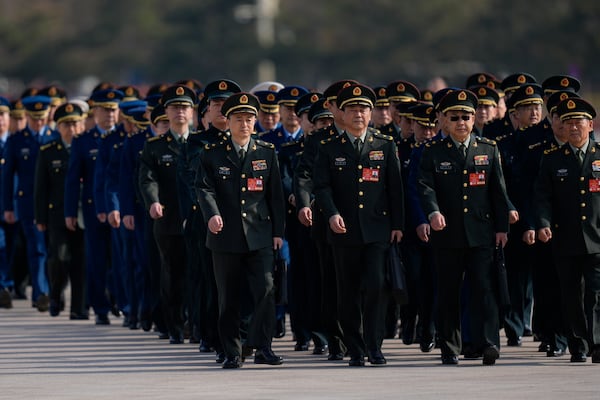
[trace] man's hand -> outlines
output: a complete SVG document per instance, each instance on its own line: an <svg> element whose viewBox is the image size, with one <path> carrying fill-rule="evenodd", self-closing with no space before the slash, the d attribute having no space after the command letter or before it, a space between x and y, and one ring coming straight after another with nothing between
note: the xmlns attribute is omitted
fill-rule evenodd
<svg viewBox="0 0 600 400"><path fill-rule="evenodd" d="M509 211L509 224L513 224L519 221L519 215L518 211L514 210L510 210L512 211Z"/></svg>
<svg viewBox="0 0 600 400"><path fill-rule="evenodd" d="M97 216L97 218L101 223L105 223L107 219L107 217L106 213L98 213Z"/></svg>
<svg viewBox="0 0 600 400"><path fill-rule="evenodd" d="M306 226L307 227L312 226L312 211L310 207L302 207L298 212L298 218L302 225Z"/></svg>
<svg viewBox="0 0 600 400"><path fill-rule="evenodd" d="M119 228L121 223L120 212L117 210L112 210L108 215L108 221L110 226L114 228Z"/></svg>
<svg viewBox="0 0 600 400"><path fill-rule="evenodd" d="M552 239L552 232L550 228L549 227L545 227L543 228L542 228L537 231L537 235L540 241L544 242L542 243L547 243L548 241Z"/></svg>
<svg viewBox="0 0 600 400"><path fill-rule="evenodd" d="M9 224L14 224L16 221L15 215L13 211L4 211L4 220Z"/></svg>
<svg viewBox="0 0 600 400"><path fill-rule="evenodd" d="M151 218L154 219L158 219L163 217L163 207L159 202L156 202L152 203L149 209L149 213Z"/></svg>
<svg viewBox="0 0 600 400"><path fill-rule="evenodd" d="M209 219L208 224L208 228L211 233L216 234L220 233L222 231L223 227L223 221L220 215L214 215Z"/></svg>
<svg viewBox="0 0 600 400"><path fill-rule="evenodd" d="M424 223L416 227L416 232L419 239L426 243L428 243L430 234L430 230L431 228L429 224Z"/></svg>
<svg viewBox="0 0 600 400"><path fill-rule="evenodd" d="M522 239L525 243L529 245L533 245L535 242L535 231L533 230L528 230L523 233Z"/></svg>
<svg viewBox="0 0 600 400"><path fill-rule="evenodd" d="M127 230L134 230L135 228L135 217L132 215L126 215L124 216L123 217L123 223L124 225Z"/></svg>
<svg viewBox="0 0 600 400"><path fill-rule="evenodd" d="M436 231L440 231L444 229L446 227L446 223L445 218L440 212L435 212L430 218L430 225L432 229Z"/></svg>
<svg viewBox="0 0 600 400"><path fill-rule="evenodd" d="M75 217L66 217L65 220L65 225L67 229L71 231L75 231L77 226L77 218Z"/></svg>
<svg viewBox="0 0 600 400"><path fill-rule="evenodd" d="M403 234L404 233L400 230L392 230L391 233L391 238L390 242L393 243L398 243L402 240Z"/></svg>
<svg viewBox="0 0 600 400"><path fill-rule="evenodd" d="M496 235L496 246L500 246L503 248L504 248L508 240L508 236L506 232L497 232Z"/></svg>
<svg viewBox="0 0 600 400"><path fill-rule="evenodd" d="M273 237L273 248L274 250L278 250L282 248L283 244L283 239L280 237Z"/></svg>
<svg viewBox="0 0 600 400"><path fill-rule="evenodd" d="M295 197L293 193L291 194L290 194L288 198L288 202L294 207L296 206Z"/></svg>
<svg viewBox="0 0 600 400"><path fill-rule="evenodd" d="M343 219L339 214L335 214L329 218L329 224L330 228L334 233L341 234L346 233L346 229L345 224Z"/></svg>
<svg viewBox="0 0 600 400"><path fill-rule="evenodd" d="M46 231L47 227L46 224L43 224L37 223L36 226L38 230L38 231L42 232Z"/></svg>

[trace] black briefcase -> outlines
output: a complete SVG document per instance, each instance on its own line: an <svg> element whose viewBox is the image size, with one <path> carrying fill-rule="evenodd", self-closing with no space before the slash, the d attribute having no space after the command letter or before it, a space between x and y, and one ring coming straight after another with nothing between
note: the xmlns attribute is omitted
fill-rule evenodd
<svg viewBox="0 0 600 400"><path fill-rule="evenodd" d="M386 282L391 294L398 304L408 304L408 290L406 282L406 269L403 262L399 244L397 243L392 243L389 247L386 264Z"/></svg>
<svg viewBox="0 0 600 400"><path fill-rule="evenodd" d="M274 250L274 266L273 270L274 292L274 299L276 305L286 305L288 301L287 288L287 262L281 254L281 250Z"/></svg>
<svg viewBox="0 0 600 400"><path fill-rule="evenodd" d="M510 297L507 279L507 273L505 261L504 251L502 246L496 246L494 254L494 269L497 279L498 301L498 305L499 309L503 312L507 311L510 306Z"/></svg>

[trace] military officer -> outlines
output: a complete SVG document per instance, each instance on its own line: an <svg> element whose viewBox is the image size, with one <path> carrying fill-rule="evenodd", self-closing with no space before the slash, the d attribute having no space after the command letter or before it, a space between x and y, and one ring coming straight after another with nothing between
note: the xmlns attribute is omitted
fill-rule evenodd
<svg viewBox="0 0 600 400"><path fill-rule="evenodd" d="M344 133L331 139L320 147L314 171L314 190L317 202L329 224L328 237L332 244L338 291L338 313L350 357L349 366L363 366L365 354L372 365L382 365L387 362L381 351L383 336L383 313L385 301L383 294L385 263L389 242L401 241L404 218L402 182L396 147L392 138L368 127L376 98L373 90L361 84L349 86L341 90L337 96L338 107L342 110L346 127Z"/></svg>
<svg viewBox="0 0 600 400"><path fill-rule="evenodd" d="M246 346L256 348L254 363L277 365L282 363L282 358L274 354L271 348L272 334L275 322L272 273L273 263L273 252L282 246L284 229L285 207L276 153L273 145L251 137L259 107L258 98L248 93L237 93L228 98L221 109L229 122L231 137L221 142L207 146L201 157L198 186L199 203L209 231L206 243L212 254L219 299L219 333L226 357L222 368L239 368L242 364L242 347L240 337L240 314L243 286L247 282L253 306Z"/></svg>
<svg viewBox="0 0 600 400"><path fill-rule="evenodd" d="M177 165L183 146L189 135L190 120L193 116L193 108L197 100L195 92L185 85L173 85L164 92L161 102L164 105L170 126L169 132L152 138L147 141L140 157L139 184L146 208L154 222L154 236L159 248L161 263L161 299L171 344L181 344L184 340L183 334L184 322L185 282L187 271L187 261L183 230L183 222L178 195Z"/></svg>
<svg viewBox="0 0 600 400"><path fill-rule="evenodd" d="M40 153L37 160L34 191L35 211L35 219L38 230L42 232L48 231L48 272L50 291L50 304L49 311L51 316L58 316L60 312L60 304L66 284L70 282L71 292L71 315L82 316L87 314L87 308L85 298L85 274L83 230L78 227L73 231L66 229L64 217L64 188L72 139L80 130L80 123L84 116L83 111L75 104L67 103L57 107L54 114L54 121L61 137L40 147Z"/></svg>
<svg viewBox="0 0 600 400"><path fill-rule="evenodd" d="M282 144L291 141L297 141L302 135L302 131L299 118L296 114L294 108L299 99L303 96L308 93L308 90L299 86L286 86L277 93L277 103L279 106L279 111L281 118L281 126L275 129L259 135L260 139L273 144L278 152Z"/></svg>
<svg viewBox="0 0 600 400"><path fill-rule="evenodd" d="M393 136L395 140L399 140L401 138L407 138L411 136L408 131L402 132L401 122L402 116L397 107L400 103L416 101L420 99L420 92L416 86L409 82L401 80L390 82L386 87L386 93L389 100L389 107L392 121L387 125L380 128L381 132L388 135Z"/></svg>
<svg viewBox="0 0 600 400"><path fill-rule="evenodd" d="M3 218L0 218L0 235L3 239L0 249L0 308L12 308L12 297L10 291L14 285L10 269L10 255L12 247L9 237L13 234L9 231L14 230L14 226L7 225ZM0 97L0 154L2 154L9 135L10 115L10 103L8 99L4 97ZM3 167L0 163L0 169Z"/></svg>
<svg viewBox="0 0 600 400"><path fill-rule="evenodd" d="M389 107L390 103L388 96L387 98L386 86L378 86L373 88L373 89L376 94L377 98L373 112L373 125L376 129L380 129L385 126L391 123L392 120Z"/></svg>
<svg viewBox="0 0 600 400"><path fill-rule="evenodd" d="M461 349L459 296L464 272L469 276L472 322L479 321L471 330L473 344L482 352L484 365L494 365L499 354L496 344L499 340L498 306L493 296L493 262L494 246L504 246L507 240L509 206L498 151L494 142L472 135L477 98L475 94L467 90L449 91L440 101L439 109L446 117L445 129L449 136L444 139L427 143L423 151L418 178L418 187L422 208L431 226L431 241L436 265L438 296L438 328L443 364L457 364Z"/></svg>
<svg viewBox="0 0 600 400"><path fill-rule="evenodd" d="M281 125L280 120L279 105L277 102L277 91L263 90L254 93L259 100L260 104L260 108L255 129L257 133L266 132L277 128Z"/></svg>
<svg viewBox="0 0 600 400"><path fill-rule="evenodd" d="M37 230L34 221L34 203L33 195L35 171L35 165L39 151L39 147L55 137L55 133L47 128L47 122L50 100L47 96L30 96L23 99L23 104L26 110L27 127L8 137L4 151L2 174L2 189L4 213L4 220L9 224L15 224L18 218L26 243L29 272L32 283L32 305L42 312L48 311L49 305L49 288L46 273L46 253L45 234ZM17 195L15 211L13 199L15 191Z"/></svg>
<svg viewBox="0 0 600 400"><path fill-rule="evenodd" d="M535 187L535 203L537 207L537 236L543 242L552 241L557 270L560 281L562 305L566 317L568 345L571 356L570 362L585 362L587 353L591 354L593 363L600 363L600 229L597 223L600 206L600 146L589 136L594 127L593 120L597 115L593 106L581 98L567 98L558 104L556 111L568 133L568 143L549 151L543 156L539 174Z"/></svg>

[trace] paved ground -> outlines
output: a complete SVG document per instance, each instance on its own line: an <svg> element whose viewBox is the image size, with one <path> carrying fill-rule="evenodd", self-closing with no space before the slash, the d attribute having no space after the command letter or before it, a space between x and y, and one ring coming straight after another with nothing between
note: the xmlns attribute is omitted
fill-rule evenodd
<svg viewBox="0 0 600 400"><path fill-rule="evenodd" d="M29 307L29 300L14 301L14 309L0 311L0 399L197 399L201 398L230 399L311 399L315 398L348 399L399 398L422 399L600 399L600 364L570 364L567 356L555 359L546 358L544 353L537 353L537 345L528 337L521 348L504 348L495 367L482 367L480 361L461 361L459 366L440 366L438 350L429 354L420 353L417 345L405 346L397 339L385 341L384 350L389 365L383 367L349 368L346 362L328 362L323 357L294 351L290 334L274 342L274 350L286 358L282 367L264 367L248 362L239 370L223 370L215 363L213 355L199 353L195 344L169 345L167 341L157 339L155 334L121 328L121 319L112 318L112 325L97 327L91 321L70 321L67 314L52 318Z"/></svg>

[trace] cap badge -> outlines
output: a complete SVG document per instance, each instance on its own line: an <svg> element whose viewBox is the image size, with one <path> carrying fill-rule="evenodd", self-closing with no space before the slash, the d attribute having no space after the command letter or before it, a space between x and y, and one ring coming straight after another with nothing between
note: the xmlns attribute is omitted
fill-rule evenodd
<svg viewBox="0 0 600 400"><path fill-rule="evenodd" d="M466 92L462 91L458 94L457 98L459 101L463 101L467 100L467 96Z"/></svg>
<svg viewBox="0 0 600 400"><path fill-rule="evenodd" d="M228 87L227 83L225 81L221 81L218 86L219 90L225 91Z"/></svg>
<svg viewBox="0 0 600 400"><path fill-rule="evenodd" d="M248 104L248 96L246 95L242 95L239 100L240 102L240 104Z"/></svg>
<svg viewBox="0 0 600 400"><path fill-rule="evenodd" d="M396 88L398 92L402 92L406 91L405 85L403 83L399 83Z"/></svg>
<svg viewBox="0 0 600 400"><path fill-rule="evenodd" d="M114 99L115 97L115 93L111 91L112 92L107 93L107 98L110 99Z"/></svg>
<svg viewBox="0 0 600 400"><path fill-rule="evenodd" d="M569 79L567 78L563 78L560 83L561 86L564 87L568 87L569 85Z"/></svg>
<svg viewBox="0 0 600 400"><path fill-rule="evenodd" d="M434 98L433 97L432 93L428 92L426 92L423 97L425 101L430 101Z"/></svg>
<svg viewBox="0 0 600 400"><path fill-rule="evenodd" d="M65 107L65 111L68 113L72 113L74 110L73 106L71 104L67 104Z"/></svg>
<svg viewBox="0 0 600 400"><path fill-rule="evenodd" d="M485 75L481 74L480 74L477 79L479 83L483 83L487 80L486 79Z"/></svg>
<svg viewBox="0 0 600 400"><path fill-rule="evenodd" d="M180 86L176 88L175 94L179 96L180 96L184 95L185 91L183 87Z"/></svg>
<svg viewBox="0 0 600 400"><path fill-rule="evenodd" d="M42 103L38 103L40 102L36 103L34 107L36 111L37 110L41 110L43 107Z"/></svg>
<svg viewBox="0 0 600 400"><path fill-rule="evenodd" d="M314 102L318 101L319 97L317 94L313 94L310 99L311 104L312 103L316 103Z"/></svg>
<svg viewBox="0 0 600 400"><path fill-rule="evenodd" d="M576 105L574 101L573 100L569 100L567 103L567 107L570 111L571 110L576 108Z"/></svg>
<svg viewBox="0 0 600 400"><path fill-rule="evenodd" d="M352 92L354 96L360 96L362 93L361 89L359 88L361 87L355 87Z"/></svg>
<svg viewBox="0 0 600 400"><path fill-rule="evenodd" d="M272 86L269 86L268 90L273 91L277 91L278 89L279 88L275 85L270 85Z"/></svg>
<svg viewBox="0 0 600 400"><path fill-rule="evenodd" d="M266 100L271 102L275 101L275 95L273 94L268 94L266 98Z"/></svg>
<svg viewBox="0 0 600 400"><path fill-rule="evenodd" d="M386 89L384 88L380 88L378 92L378 95L381 97L385 97L386 95Z"/></svg>
<svg viewBox="0 0 600 400"><path fill-rule="evenodd" d="M299 94L299 93L298 89L294 88L290 91L291 96L297 97Z"/></svg>
<svg viewBox="0 0 600 400"><path fill-rule="evenodd" d="M482 87L483 88L479 88L478 93L479 96L485 96L487 94L487 90L486 89Z"/></svg>
<svg viewBox="0 0 600 400"><path fill-rule="evenodd" d="M351 84L350 82L346 82L343 84L343 88L349 87Z"/></svg>
<svg viewBox="0 0 600 400"><path fill-rule="evenodd" d="M495 83L492 81L488 81L490 82L487 82L486 86L489 88L495 89Z"/></svg>
<svg viewBox="0 0 600 400"><path fill-rule="evenodd" d="M533 87L529 86L525 89L525 94L530 96L534 94L534 90Z"/></svg>
<svg viewBox="0 0 600 400"><path fill-rule="evenodd" d="M433 107L428 107L425 112L427 115L431 114L432 110L433 112Z"/></svg>
<svg viewBox="0 0 600 400"><path fill-rule="evenodd" d="M129 87L125 90L125 94L128 96L129 96L133 95L134 91L133 93L133 88Z"/></svg>
<svg viewBox="0 0 600 400"><path fill-rule="evenodd" d="M519 75L517 79L517 82L520 84L522 84L526 83L526 77L523 75Z"/></svg>
<svg viewBox="0 0 600 400"><path fill-rule="evenodd" d="M561 95L560 93L559 99L562 101L568 98L570 96L566 93L562 93Z"/></svg>

